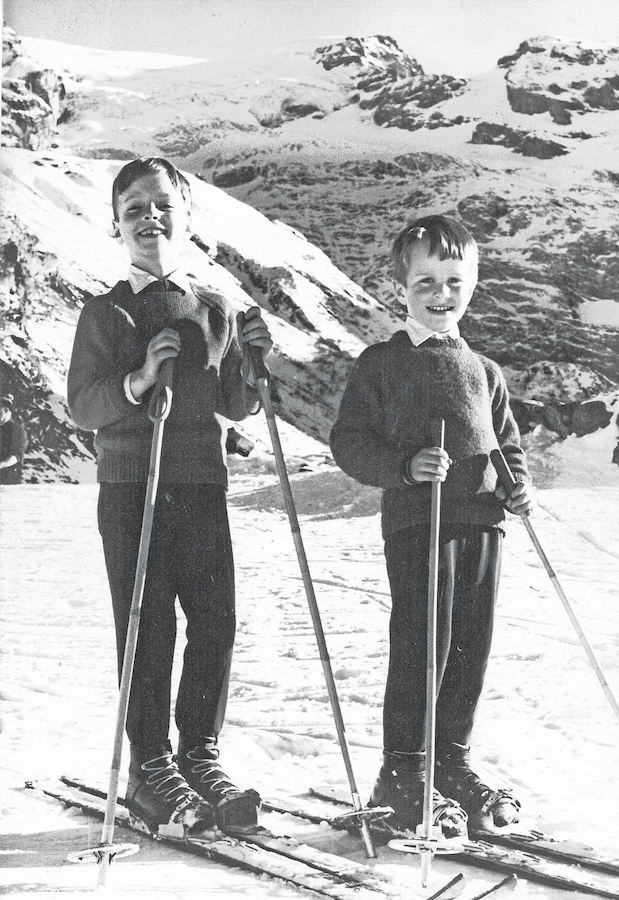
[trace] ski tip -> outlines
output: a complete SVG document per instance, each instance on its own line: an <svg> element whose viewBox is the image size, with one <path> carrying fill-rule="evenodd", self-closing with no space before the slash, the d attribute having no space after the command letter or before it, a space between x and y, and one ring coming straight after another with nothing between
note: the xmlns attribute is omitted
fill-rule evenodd
<svg viewBox="0 0 619 900"><path fill-rule="evenodd" d="M501 890L514 890L518 883L518 878L515 873L511 873L501 880L482 892L478 894L470 900L483 900L481 899L492 895Z"/></svg>
<svg viewBox="0 0 619 900"><path fill-rule="evenodd" d="M428 900L454 900L461 895L466 884L466 879L463 873L458 873L457 875L425 899Z"/></svg>

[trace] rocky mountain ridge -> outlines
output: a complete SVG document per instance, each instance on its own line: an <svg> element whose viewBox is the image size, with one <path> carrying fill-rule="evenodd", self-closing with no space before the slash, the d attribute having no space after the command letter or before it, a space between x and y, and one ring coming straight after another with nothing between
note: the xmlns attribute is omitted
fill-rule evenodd
<svg viewBox="0 0 619 900"><path fill-rule="evenodd" d="M491 77L478 80L429 75L389 37L353 38L318 49L295 79L265 79L249 93L249 76L236 77L235 88L208 81L200 64L161 70L154 93L152 72L125 69L116 77L79 71L87 57L73 59L75 69L54 69L52 47L34 63L9 31L5 73L11 85L5 108L3 141L13 148L4 165L4 194L9 212L2 221L2 390L11 389L27 412L32 437L28 477L72 479L90 460L90 436L74 432L63 404L63 382L72 332L81 301L122 277L123 255L110 237L107 192L119 160L161 152L195 177L198 228L190 257L201 277L241 306L257 301L269 316L279 349L274 364L276 400L282 419L324 442L351 362L366 343L386 337L397 327L402 310L394 303L387 257L391 238L410 216L436 210L454 213L471 228L482 248L480 284L462 328L469 342L504 365L523 431L564 437L615 427L619 340L616 196L619 172L608 164L618 141L615 107L617 48L591 48L550 38L533 38L500 62ZM493 125L515 141L530 133L531 140L510 153L500 139L480 140L481 114L495 113ZM564 149L554 158L544 150L550 140ZM21 114L46 107L45 116Z"/></svg>

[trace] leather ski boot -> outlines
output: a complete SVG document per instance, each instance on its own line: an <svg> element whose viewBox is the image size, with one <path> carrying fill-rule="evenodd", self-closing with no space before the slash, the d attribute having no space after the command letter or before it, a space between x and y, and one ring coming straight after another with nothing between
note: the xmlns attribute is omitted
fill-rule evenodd
<svg viewBox="0 0 619 900"><path fill-rule="evenodd" d="M384 822L398 830L414 830L423 820L425 753L384 752L382 765L368 805L371 807L384 806L390 807L394 810L393 815L386 818ZM441 827L442 835L446 838L460 837L467 835L467 815L457 802L444 797L436 788L433 794L433 825Z"/></svg>
<svg viewBox="0 0 619 900"><path fill-rule="evenodd" d="M215 828L215 810L198 793L192 790L178 770L171 753L170 744L144 748L131 744L131 755L126 793L126 803L130 814L154 834L159 833L174 836L199 836L208 831L211 835Z"/></svg>
<svg viewBox="0 0 619 900"><path fill-rule="evenodd" d="M439 790L450 793L462 806L466 811L474 827L504 827L518 822L521 805L510 789L504 788L494 789L485 784L469 766L469 746L452 743L437 746L436 754L435 780Z"/></svg>
<svg viewBox="0 0 619 900"><path fill-rule="evenodd" d="M257 810L260 805L260 797L254 789L242 790L234 784L222 769L219 763L219 751L215 740L211 738L201 739L198 743L185 739L181 735L179 739L178 768L190 786L214 808L217 825L224 831L232 831L252 828L257 825Z"/></svg>

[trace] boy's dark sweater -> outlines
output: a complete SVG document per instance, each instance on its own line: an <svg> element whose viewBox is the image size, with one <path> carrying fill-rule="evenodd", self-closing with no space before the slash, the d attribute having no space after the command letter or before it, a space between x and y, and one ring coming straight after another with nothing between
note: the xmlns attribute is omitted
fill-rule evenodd
<svg viewBox="0 0 619 900"><path fill-rule="evenodd" d="M399 331L388 341L368 347L357 360L342 399L337 421L331 433L331 447L335 460L343 470L361 483L383 488L382 507L383 536L412 525L429 523L430 517L431 483L407 485L403 479L405 463L423 448L431 446L431 419L439 417L445 419L445 448L453 462L442 490L442 521L494 527L505 518L503 507L493 494L498 480L489 458L490 450L500 446L517 480L528 480L525 456L521 448L518 429L510 409L505 380L497 364L472 350L462 338L429 339L415 348L405 331Z"/></svg>
<svg viewBox="0 0 619 900"><path fill-rule="evenodd" d="M175 363L173 405L166 426L161 465L161 480L165 482L228 484L222 444L222 429L218 416L239 420L247 416L247 397L241 373L242 352L236 336L235 316L230 306L223 298L195 285L193 294L179 290L133 293L127 281L120 281L107 294L90 299L84 306L78 323L68 378L68 398L71 414L77 425L87 430L96 430L95 445L98 457L98 481L103 482L143 482L147 480L153 426L148 417L150 391L146 392L140 405L132 405L125 395L124 380L127 374L141 368L149 340L167 325L178 330L181 338L181 351Z"/></svg>

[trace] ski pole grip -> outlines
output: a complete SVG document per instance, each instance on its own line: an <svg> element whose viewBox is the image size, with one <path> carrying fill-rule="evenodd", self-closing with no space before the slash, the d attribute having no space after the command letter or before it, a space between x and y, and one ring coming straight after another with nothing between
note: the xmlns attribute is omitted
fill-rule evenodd
<svg viewBox="0 0 619 900"><path fill-rule="evenodd" d="M151 396L148 411L148 416L151 421L162 421L166 419L170 413L172 402L172 384L173 380L175 357L164 359L159 370L157 382Z"/></svg>
<svg viewBox="0 0 619 900"><path fill-rule="evenodd" d="M490 458L497 473L499 484L506 492L509 497L517 483L512 474L508 464L501 450L497 448L490 452Z"/></svg>
<svg viewBox="0 0 619 900"><path fill-rule="evenodd" d="M269 381L269 372L264 361L262 350L258 346L249 345L249 356L254 376L257 382L262 380L268 383Z"/></svg>
<svg viewBox="0 0 619 900"><path fill-rule="evenodd" d="M434 418L431 420L430 431L430 436L431 446L437 446L442 449L444 449L445 421L441 418Z"/></svg>

